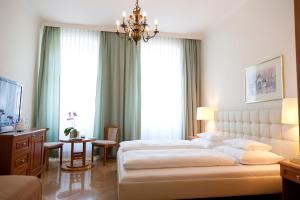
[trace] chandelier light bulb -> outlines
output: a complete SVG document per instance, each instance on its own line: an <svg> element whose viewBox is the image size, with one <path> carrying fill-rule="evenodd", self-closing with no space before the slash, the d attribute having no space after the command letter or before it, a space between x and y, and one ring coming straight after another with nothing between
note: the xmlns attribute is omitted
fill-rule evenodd
<svg viewBox="0 0 300 200"><path fill-rule="evenodd" d="M143 11L143 16L146 17L147 15L146 11Z"/></svg>
<svg viewBox="0 0 300 200"><path fill-rule="evenodd" d="M158 30L158 20L156 18L154 21L155 26L155 30Z"/></svg>
<svg viewBox="0 0 300 200"><path fill-rule="evenodd" d="M126 16L126 12L124 10L122 13L123 18L127 17Z"/></svg>
<svg viewBox="0 0 300 200"><path fill-rule="evenodd" d="M119 32L120 26L120 21L118 19L116 22L117 28L117 32Z"/></svg>

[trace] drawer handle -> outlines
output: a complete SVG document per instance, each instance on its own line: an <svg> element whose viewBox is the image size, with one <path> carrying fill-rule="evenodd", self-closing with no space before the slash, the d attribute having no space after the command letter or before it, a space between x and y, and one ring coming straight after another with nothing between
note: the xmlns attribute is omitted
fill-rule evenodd
<svg viewBox="0 0 300 200"><path fill-rule="evenodd" d="M23 142L23 146L26 146L28 144L25 142Z"/></svg>
<svg viewBox="0 0 300 200"><path fill-rule="evenodd" d="M296 175L296 178L299 182L300 178L300 175Z"/></svg>
<svg viewBox="0 0 300 200"><path fill-rule="evenodd" d="M23 159L22 158L21 163L25 163L25 159Z"/></svg>
<svg viewBox="0 0 300 200"><path fill-rule="evenodd" d="M31 136L34 138L37 136L34 134Z"/></svg>

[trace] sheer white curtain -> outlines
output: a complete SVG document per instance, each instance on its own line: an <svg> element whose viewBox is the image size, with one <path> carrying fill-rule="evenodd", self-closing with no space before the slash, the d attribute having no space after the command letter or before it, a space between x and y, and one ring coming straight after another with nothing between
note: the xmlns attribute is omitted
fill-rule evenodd
<svg viewBox="0 0 300 200"><path fill-rule="evenodd" d="M60 131L59 135L60 139L65 139L70 137L64 135L64 129L73 125L72 121L67 120L69 112L76 112L77 116L75 118L75 128L80 132L80 136L93 137L94 127L95 101L96 93L97 71L98 66L100 33L96 31L76 29L63 28L61 34L61 66L60 89ZM70 155L70 144L64 144L64 158L68 159ZM81 151L82 147L82 144L76 144L75 151ZM86 147L90 157L91 146L89 143Z"/></svg>
<svg viewBox="0 0 300 200"><path fill-rule="evenodd" d="M184 100L183 79L183 43L181 39L159 38L155 38L146 43L142 43L141 50L141 85L142 97L141 120L141 139L181 139L183 134L183 104Z"/></svg>

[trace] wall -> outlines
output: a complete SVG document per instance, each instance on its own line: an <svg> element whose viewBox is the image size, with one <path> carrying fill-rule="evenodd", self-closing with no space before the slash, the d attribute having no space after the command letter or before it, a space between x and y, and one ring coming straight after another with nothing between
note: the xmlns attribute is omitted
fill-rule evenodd
<svg viewBox="0 0 300 200"><path fill-rule="evenodd" d="M38 46L39 23L39 19L27 4L25 0L0 0L0 72L0 76L15 80L23 85L23 93L21 117L28 121L29 125L32 123L33 116L33 110L35 75L36 58Z"/></svg>
<svg viewBox="0 0 300 200"><path fill-rule="evenodd" d="M282 54L284 57L285 91L286 97L297 97L296 84L296 70L294 16L293 0L248 0L241 8L241 9L225 20L212 30L206 33L202 42L202 69L202 106L212 106L217 109L252 109L268 107L276 107L280 106L281 101L274 101L262 103L244 104L244 68L278 56Z"/></svg>

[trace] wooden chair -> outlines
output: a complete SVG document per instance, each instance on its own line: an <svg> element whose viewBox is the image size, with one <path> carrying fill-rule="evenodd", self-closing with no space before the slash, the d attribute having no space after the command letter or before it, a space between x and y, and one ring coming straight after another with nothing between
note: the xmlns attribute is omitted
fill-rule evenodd
<svg viewBox="0 0 300 200"><path fill-rule="evenodd" d="M94 142L92 142L92 163L94 160L94 148L97 147L103 148L103 163L104 167L106 165L107 153L107 149L109 148L118 147L119 143L119 134L120 130L117 126L113 126L109 125L111 126L106 126L104 129L104 140L98 140Z"/></svg>
<svg viewBox="0 0 300 200"><path fill-rule="evenodd" d="M64 143L60 142L45 142L44 145L44 167L46 164L46 170L48 170L49 166L49 154L51 150L58 149L60 150L60 167L62 164L62 159L63 147Z"/></svg>

